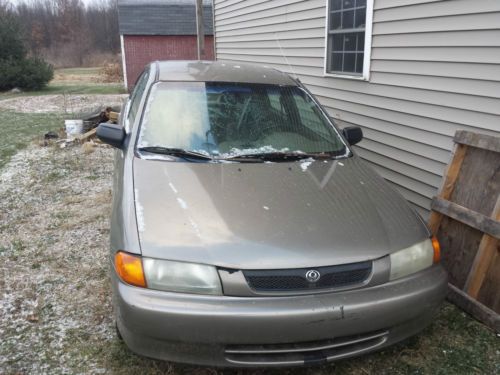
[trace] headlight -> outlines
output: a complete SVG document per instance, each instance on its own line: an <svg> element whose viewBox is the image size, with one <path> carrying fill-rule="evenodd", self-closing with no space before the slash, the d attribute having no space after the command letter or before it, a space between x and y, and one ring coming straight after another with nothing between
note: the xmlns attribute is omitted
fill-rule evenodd
<svg viewBox="0 0 500 375"><path fill-rule="evenodd" d="M397 279L412 274L429 267L435 262L439 262L439 243L433 238L416 244L408 248L399 251L390 255L391 268L390 271L390 280Z"/></svg>
<svg viewBox="0 0 500 375"><path fill-rule="evenodd" d="M218 295L222 295L222 289L218 273L215 267L206 265L153 259L149 258L143 258L144 272L148 288L176 292L204 294Z"/></svg>
<svg viewBox="0 0 500 375"><path fill-rule="evenodd" d="M218 273L215 267L206 265L146 258L134 254L118 251L115 255L115 269L120 279L124 282L131 285L146 288L156 289L166 291L203 294L222 295L222 288Z"/></svg>

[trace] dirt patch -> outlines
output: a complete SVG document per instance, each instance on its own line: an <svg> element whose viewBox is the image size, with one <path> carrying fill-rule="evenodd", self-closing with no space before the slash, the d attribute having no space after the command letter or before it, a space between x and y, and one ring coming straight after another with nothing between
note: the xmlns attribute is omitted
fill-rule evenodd
<svg viewBox="0 0 500 375"><path fill-rule="evenodd" d="M69 82L88 83L101 83L102 78L98 70L94 73L86 74L75 74L65 73L56 70L52 83L65 83Z"/></svg>
<svg viewBox="0 0 500 375"><path fill-rule="evenodd" d="M127 95L44 95L42 96L30 96L7 99L0 101L0 109L14 111L20 113L50 113L55 112L62 113L75 114L87 112L88 113L98 110L105 106L122 106Z"/></svg>
<svg viewBox="0 0 500 375"><path fill-rule="evenodd" d="M90 83L100 83L100 75L98 74L80 75L82 74L63 74L56 72L52 81L50 82L55 83L78 82L83 83L81 82Z"/></svg>

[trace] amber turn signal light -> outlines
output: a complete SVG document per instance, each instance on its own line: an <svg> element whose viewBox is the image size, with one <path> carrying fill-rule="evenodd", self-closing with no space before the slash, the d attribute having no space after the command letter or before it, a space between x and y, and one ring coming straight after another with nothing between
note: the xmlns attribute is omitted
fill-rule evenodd
<svg viewBox="0 0 500 375"><path fill-rule="evenodd" d="M120 251L115 254L115 269L121 280L128 284L140 287L147 287L146 283L143 270L141 257Z"/></svg>
<svg viewBox="0 0 500 375"><path fill-rule="evenodd" d="M439 263L440 261L441 255L441 251L439 242L435 236L431 236L433 237L431 239L434 252L433 261L435 263Z"/></svg>

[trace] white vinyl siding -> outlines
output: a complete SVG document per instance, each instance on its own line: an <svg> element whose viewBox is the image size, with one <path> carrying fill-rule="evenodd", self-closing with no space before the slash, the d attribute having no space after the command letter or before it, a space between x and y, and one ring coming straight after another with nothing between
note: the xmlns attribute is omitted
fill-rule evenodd
<svg viewBox="0 0 500 375"><path fill-rule="evenodd" d="M344 79L325 75L326 17L327 0L246 0L214 0L214 9L216 48L217 59L252 62L270 65L297 76L317 97L340 126L362 126L366 138L356 148L360 156L402 193L424 216L428 213L430 201L440 184L443 171L449 159L454 132L460 129L500 136L500 0L374 0L371 49L368 81Z"/></svg>

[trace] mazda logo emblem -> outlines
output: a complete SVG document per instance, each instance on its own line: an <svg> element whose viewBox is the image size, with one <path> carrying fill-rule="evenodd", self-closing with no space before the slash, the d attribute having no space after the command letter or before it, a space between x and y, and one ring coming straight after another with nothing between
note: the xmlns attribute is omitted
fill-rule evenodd
<svg viewBox="0 0 500 375"><path fill-rule="evenodd" d="M308 270L305 275L306 279L310 282L316 282L320 279L321 275L318 270Z"/></svg>

